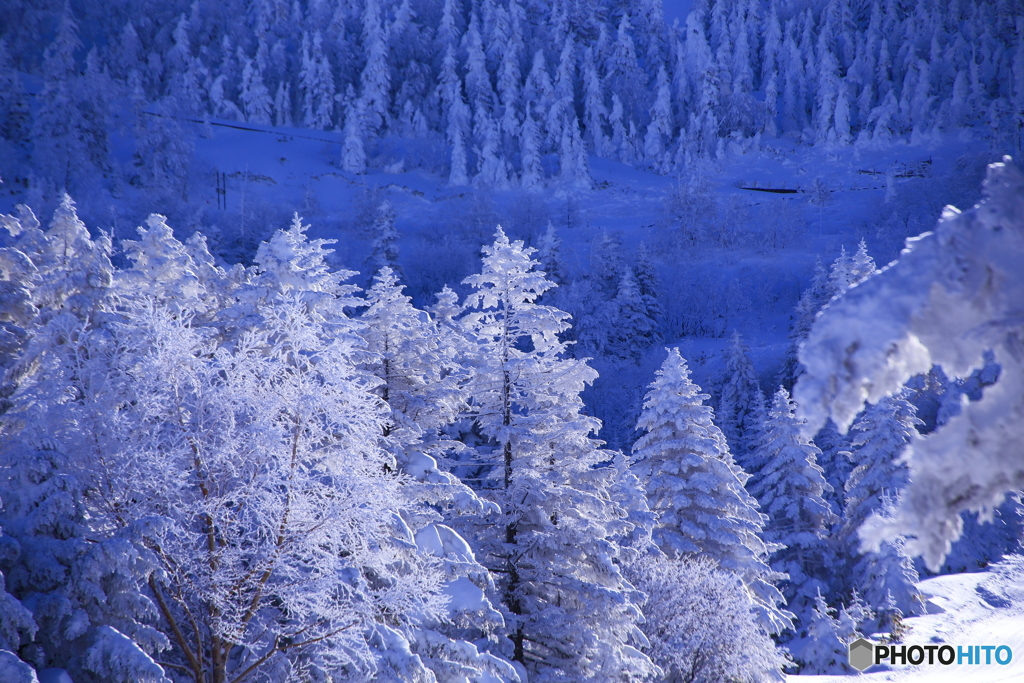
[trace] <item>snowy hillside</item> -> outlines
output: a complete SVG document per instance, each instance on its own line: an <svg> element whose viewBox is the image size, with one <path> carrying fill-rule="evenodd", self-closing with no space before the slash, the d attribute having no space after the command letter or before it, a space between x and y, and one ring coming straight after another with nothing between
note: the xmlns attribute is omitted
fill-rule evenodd
<svg viewBox="0 0 1024 683"><path fill-rule="evenodd" d="M1019 680L1024 672L1024 663L1016 653L1024 650L1024 566L1019 555L984 572L943 576L921 581L918 585L927 602L927 614L906 620L907 631L902 642L909 644L1007 645L1013 649L1014 659L1007 665L953 665L874 667L858 676L856 680L870 681L946 682L981 681L988 683L1000 683ZM842 683L851 679L845 676L790 676L789 680L798 683Z"/></svg>

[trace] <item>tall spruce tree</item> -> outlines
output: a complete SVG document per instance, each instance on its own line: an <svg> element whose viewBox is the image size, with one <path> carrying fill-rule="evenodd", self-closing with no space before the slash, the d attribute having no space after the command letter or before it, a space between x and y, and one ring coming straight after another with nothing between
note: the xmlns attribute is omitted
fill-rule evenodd
<svg viewBox="0 0 1024 683"><path fill-rule="evenodd" d="M714 425L712 409L703 403L708 397L690 379L688 366L676 348L672 348L648 390L637 427L645 432L633 447L634 470L646 486L650 507L658 518L653 538L663 552L671 558L703 556L714 560L720 567L737 575L744 583L759 614L759 623L767 633L779 633L790 626L792 616L784 609L782 596L774 584L782 577L770 569L767 563L769 553L778 547L764 542L761 537L767 518L758 511L757 503L743 487L748 475L735 465L722 432Z"/></svg>
<svg viewBox="0 0 1024 683"><path fill-rule="evenodd" d="M818 590L828 595L830 584L827 569L827 537L831 526L839 519L823 497L830 488L817 461L820 450L800 434L801 423L794 414L795 407L786 390L780 387L774 397L757 457L762 464L751 489L769 518L765 534L766 539L782 547L772 555L771 565L774 569L790 576L784 587L788 605L802 617L807 616Z"/></svg>
<svg viewBox="0 0 1024 683"><path fill-rule="evenodd" d="M655 670L650 660L635 648L645 641L638 630L640 594L623 578L615 559L619 552L613 539L622 537L629 526L624 512L611 499L614 471L596 465L611 458L592 436L601 423L582 414L581 392L597 375L584 361L569 359L559 335L569 327L568 314L535 301L554 285L535 269L538 265L521 241L511 242L499 227L494 244L484 247L482 272L465 280L472 288L462 322L478 341L473 389L473 409L481 432L491 440L488 492L502 508L500 520L481 519L475 535L486 564L500 573L499 589L508 614L509 655L529 672L532 681L589 680L610 681L649 675Z"/></svg>

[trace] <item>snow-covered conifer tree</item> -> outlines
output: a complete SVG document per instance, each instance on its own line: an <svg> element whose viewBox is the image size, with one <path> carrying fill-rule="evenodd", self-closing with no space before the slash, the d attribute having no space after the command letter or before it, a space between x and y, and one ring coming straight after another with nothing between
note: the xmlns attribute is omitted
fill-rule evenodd
<svg viewBox="0 0 1024 683"><path fill-rule="evenodd" d="M782 607L783 598L774 584L780 577L767 566L768 553L777 546L767 546L760 536L767 520L757 509L757 503L744 488L747 475L733 463L725 438L713 422L711 408L702 403L708 398L689 378L689 369L677 349L672 348L649 388L637 427L645 432L633 447L634 470L645 484L651 509L659 517L653 539L670 558L703 556L711 559L724 569L737 575L746 587L759 615L759 624L767 633L778 633L790 626L791 615Z"/></svg>
<svg viewBox="0 0 1024 683"><path fill-rule="evenodd" d="M661 336L660 327L662 320L662 309L659 299L661 295L661 283L655 265L652 260L649 248L645 242L641 242L638 247L633 270L637 285L644 302L645 313L655 324L655 338L659 340Z"/></svg>
<svg viewBox="0 0 1024 683"><path fill-rule="evenodd" d="M446 618L407 629L410 648L441 681L455 669L472 681L486 681L490 675L504 681L516 678L511 665L471 643L500 632L504 621L483 593L493 586L491 576L476 560L467 542L448 525L457 515L480 512L492 504L483 502L472 490L438 464L455 444L441 437L439 429L453 422L466 409L468 371L461 366L457 348L427 314L412 307L410 298L403 294L394 272L387 265L378 272L366 295L367 308L359 317L371 357L363 366L381 381L375 391L389 406L390 416L383 426L384 445L394 457L398 471L410 479L401 489L411 505L404 517L419 547L443 560L446 580L443 592L452 598ZM397 653L384 652L384 659L391 661ZM397 672L403 670L398 661L391 663Z"/></svg>
<svg viewBox="0 0 1024 683"><path fill-rule="evenodd" d="M82 122L75 85L77 76L76 53L82 46L78 36L78 27L71 13L70 5L65 5L53 40L44 52L42 70L42 90L39 95L39 108L33 119L32 130L34 156L37 168L61 189L71 189L78 178L81 165L88 163L87 141L81 126Z"/></svg>
<svg viewBox="0 0 1024 683"><path fill-rule="evenodd" d="M617 295L613 303L616 315L608 341L608 352L620 358L638 361L646 348L654 342L655 334L655 323L647 315L644 303L631 270L624 270Z"/></svg>
<svg viewBox="0 0 1024 683"><path fill-rule="evenodd" d="M471 112L463 97L462 81L457 72L454 48L450 45L445 54L438 89L447 121L446 133L448 144L452 147L449 177L449 186L469 185L467 153L466 146L470 130Z"/></svg>
<svg viewBox="0 0 1024 683"><path fill-rule="evenodd" d="M371 231L371 252L367 262L370 272L376 273L386 266L398 276L403 272L398 262L399 249L396 243L399 236L395 226L396 213L390 203L386 200L378 205L374 222Z"/></svg>
<svg viewBox="0 0 1024 683"><path fill-rule="evenodd" d="M388 48L386 38L386 30L382 24L381 9L377 0L367 0L363 13L363 45L366 52L366 63L360 76L360 99L364 121L363 131L372 135L377 133L388 123L391 85L390 79L391 71L388 62Z"/></svg>
<svg viewBox="0 0 1024 683"><path fill-rule="evenodd" d="M761 391L755 369L749 357L750 350L743 341L738 332L734 332L726 358L726 372L717 411L718 423L729 443L731 452L741 465L749 460L750 452L757 446L753 439L757 429L755 409L756 396Z"/></svg>
<svg viewBox="0 0 1024 683"><path fill-rule="evenodd" d="M671 93L668 74L663 64L659 69L657 76L656 96L650 111L650 122L647 128L644 150L647 162L660 172L666 170L668 157L666 146L666 142L672 139L673 132Z"/></svg>
<svg viewBox="0 0 1024 683"><path fill-rule="evenodd" d="M521 159L522 171L520 182L523 189L537 189L542 185L544 178L544 172L541 163L541 134L540 127L527 107L522 130L521 145Z"/></svg>
<svg viewBox="0 0 1024 683"><path fill-rule="evenodd" d="M836 611L829 606L819 591L814 597L813 613L807 626L807 641L799 655L802 663L801 674L818 675L849 673L853 671L848 662L848 645L840 636L841 624L832 614Z"/></svg>
<svg viewBox="0 0 1024 683"><path fill-rule="evenodd" d="M823 496L830 488L817 461L820 450L801 434L801 425L794 413L795 407L786 390L780 387L774 397L756 457L762 464L756 475L751 491L769 518L765 533L766 539L782 547L772 555L772 568L790 575L784 589L788 605L801 615L808 611L815 594L824 586L826 594L830 588L827 574L825 541L831 527L838 519Z"/></svg>
<svg viewBox="0 0 1024 683"><path fill-rule="evenodd" d="M561 260L560 248L562 242L552 222L549 221L546 229L540 240L538 248L538 260L546 278L556 285L565 284L565 277Z"/></svg>
<svg viewBox="0 0 1024 683"><path fill-rule="evenodd" d="M566 345L557 336L568 327L567 313L535 303L537 298L553 286L536 268L529 249L520 241L510 242L500 227L493 245L484 247L483 271L465 280L472 288L463 323L479 342L472 391L474 412L481 430L492 442L490 475L484 479L502 509L501 521L482 519L475 535L484 554L484 564L500 571L499 587L508 615L509 654L537 681L640 678L655 672L650 660L636 649L644 640L637 627L639 594L622 576L615 560L617 550L613 539L622 537L628 528L624 512L609 499L612 470L594 466L609 457L590 436L600 425L596 419L582 415L581 391L597 374L582 361L565 358Z"/></svg>
<svg viewBox="0 0 1024 683"><path fill-rule="evenodd" d="M247 121L259 124L270 125L272 121L273 103L270 93L264 81L263 74L257 62L247 58L244 62L240 97Z"/></svg>
<svg viewBox="0 0 1024 683"><path fill-rule="evenodd" d="M350 84L348 91L348 104L345 116L344 135L342 151L342 167L345 171L358 174L365 173L366 169L366 154L363 142L363 135L365 124L365 116L364 99L354 97L354 90Z"/></svg>
<svg viewBox="0 0 1024 683"><path fill-rule="evenodd" d="M574 115L571 120L567 119L562 132L559 159L561 180L566 183L578 188L589 189L592 185L586 148L583 142L578 120Z"/></svg>

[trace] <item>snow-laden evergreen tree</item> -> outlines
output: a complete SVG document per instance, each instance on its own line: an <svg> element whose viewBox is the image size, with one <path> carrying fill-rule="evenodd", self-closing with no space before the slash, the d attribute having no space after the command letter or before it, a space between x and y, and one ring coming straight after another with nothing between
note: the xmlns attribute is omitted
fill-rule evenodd
<svg viewBox="0 0 1024 683"><path fill-rule="evenodd" d="M39 108L32 119L33 152L36 168L55 185L56 190L72 189L81 176L82 166L89 163L88 141L82 127L82 117L79 108L75 80L78 74L75 54L82 46L78 33L78 28L68 3L61 15L52 41L44 52L42 70L42 90L39 95Z"/></svg>
<svg viewBox="0 0 1024 683"><path fill-rule="evenodd" d="M736 576L707 558L674 559L651 557L640 561L631 570L639 586L646 594L644 632L650 642L648 652L662 670L663 680L698 681L706 682L730 680L775 681L783 679L782 669L789 661L757 621L750 596Z"/></svg>
<svg viewBox="0 0 1024 683"><path fill-rule="evenodd" d="M562 130L559 154L560 174L560 180L573 187L583 189L590 189L592 182L589 167L589 162L586 149L582 139L578 119L574 116L571 120L567 118Z"/></svg>
<svg viewBox="0 0 1024 683"><path fill-rule="evenodd" d="M382 22L382 9L377 0L367 0L363 12L363 44L366 56L366 62L360 77L360 101L364 123L363 132L370 134L375 134L388 124L389 114L391 83L390 79L391 73L387 53L386 30Z"/></svg>
<svg viewBox="0 0 1024 683"><path fill-rule="evenodd" d="M668 73L663 65L658 69L655 101L650 110L650 122L647 127L645 138L644 151L647 162L658 171L666 170L670 165L668 151L666 147L667 141L671 140L673 130L671 93Z"/></svg>
<svg viewBox="0 0 1024 683"><path fill-rule="evenodd" d="M467 145L471 122L471 110L464 100L462 81L456 69L455 49L449 45L444 56L442 71L439 77L438 93L442 103L447 124L446 129L446 139L452 150L450 159L449 186L469 185L467 151Z"/></svg>
<svg viewBox="0 0 1024 683"><path fill-rule="evenodd" d="M475 681L516 679L511 664L479 649L473 643L501 631L503 619L484 594L494 586L490 575L476 560L470 546L447 524L457 515L481 512L494 504L485 503L468 487L438 464L457 444L442 437L440 429L452 423L466 409L468 372L460 364L454 347L426 313L415 309L401 289L394 272L386 266L379 271L366 295L367 309L359 316L368 350L374 354L363 366L382 381L375 391L387 404L391 412L383 427L384 445L395 458L396 469L411 480L401 488L411 507L404 517L419 548L442 559L446 579L442 592L451 599L446 617L408 630L409 647L441 681L456 675Z"/></svg>
<svg viewBox="0 0 1024 683"><path fill-rule="evenodd" d="M562 242L553 224L550 220L540 240L537 252L537 259L547 279L557 286L565 283L565 279L560 251Z"/></svg>
<svg viewBox="0 0 1024 683"><path fill-rule="evenodd" d="M612 303L615 311L615 316L609 336L607 351L611 354L620 358L638 361L646 349L654 343L656 332L655 322L648 317L642 296L631 271L627 269L623 273L617 296Z"/></svg>
<svg viewBox="0 0 1024 683"><path fill-rule="evenodd" d="M831 587L827 569L827 550L826 541L830 528L839 519L823 497L830 488L817 461L820 450L801 434L801 423L795 416L795 407L785 389L780 387L774 396L756 458L762 463L751 489L769 519L765 532L765 539L781 547L772 555L772 568L789 576L783 590L789 606L802 616L808 612L818 590L828 593Z"/></svg>
<svg viewBox="0 0 1024 683"><path fill-rule="evenodd" d="M348 105L345 114L344 134L342 150L342 169L350 173L361 174L366 172L367 162L363 134L366 121L364 99L354 97L354 89L350 85L347 94Z"/></svg>
<svg viewBox="0 0 1024 683"><path fill-rule="evenodd" d="M839 620L833 616L835 610L829 606L819 591L814 597L813 612L807 627L807 640L799 656L801 663L801 673L811 675L847 674L853 671L848 662L848 643L844 641L841 635L842 627Z"/></svg>
<svg viewBox="0 0 1024 683"><path fill-rule="evenodd" d="M734 332L726 358L726 369L717 411L717 422L727 439L734 458L742 465L749 461L751 452L757 445L755 441L759 417L756 413L757 394L761 392L759 382L752 362L749 356L750 350L738 332Z"/></svg>
<svg viewBox="0 0 1024 683"><path fill-rule="evenodd" d="M484 247L483 270L465 281L473 288L462 323L477 339L475 374L472 386L473 410L481 430L492 442L484 454L492 467L483 484L503 510L499 519L481 519L475 534L485 565L498 572L500 594L508 615L509 656L527 671L532 681L583 680L613 681L631 677L642 678L655 672L652 662L637 649L645 641L638 628L640 595L623 577L615 559L618 553L614 539L622 537L628 528L624 512L610 498L613 470L594 467L610 457L592 437L600 422L583 414L580 393L597 375L584 361L566 358L566 345L558 338L569 326L566 312L536 303L537 298L554 285L535 269L538 265L521 241L511 242L499 227L494 244Z"/></svg>
<svg viewBox="0 0 1024 683"><path fill-rule="evenodd" d="M247 121L259 124L270 125L272 121L273 103L269 90L266 85L262 71L257 60L245 58L243 68L240 98Z"/></svg>
<svg viewBox="0 0 1024 683"><path fill-rule="evenodd" d="M5 375L6 410L0 422L0 494L5 502L0 521L5 537L0 542L0 569L9 594L32 608L31 618L24 622L15 602L4 605L5 638L19 640L12 646L38 669L61 667L80 680L166 682L163 672L149 656L166 647L167 641L153 626L156 616L154 605L143 593L146 578L153 569L152 557L138 543L138 527L114 529L99 524L89 508L103 491L97 489L99 464L109 432L109 407L117 403L106 381L110 348L101 324L112 304L109 296L112 279L109 238L91 239L66 194L47 231L43 232L33 214L23 206L19 217L3 216L3 223L14 239L3 251L7 265L17 262L28 277L21 281L23 341ZM119 639L116 653L108 650L111 630Z"/></svg>
<svg viewBox="0 0 1024 683"><path fill-rule="evenodd" d="M655 340L661 340L661 325L663 321L663 313L659 298L662 294L661 289L661 282L655 265L652 260L650 250L645 242L641 242L637 249L636 258L633 268L633 272L639 291L644 303L645 314L655 323Z"/></svg>
<svg viewBox="0 0 1024 683"><path fill-rule="evenodd" d="M909 469L901 460L903 450L917 434L917 426L923 424L916 416L915 408L902 396L890 396L869 407L852 426L852 449L848 456L855 465L846 484L846 501L843 524L839 537L851 545L850 551L856 551L859 541L856 532L872 513L881 509L885 498L895 499L909 481Z"/></svg>
<svg viewBox="0 0 1024 683"><path fill-rule="evenodd" d="M386 267L400 276L403 271L398 263L399 249L397 242L399 235L395 225L396 213L388 200L384 200L377 207L374 222L371 228L371 252L367 261L370 272L375 273Z"/></svg>
<svg viewBox="0 0 1024 683"><path fill-rule="evenodd" d="M758 624L768 633L779 633L790 626L792 616L784 609L782 596L774 584L782 577L767 566L768 553L777 547L766 544L761 537L767 518L758 511L757 503L744 488L747 474L734 464L724 436L714 424L711 408L703 403L708 397L689 379L689 369L677 349L672 348L647 392L637 427L645 432L633 447L633 468L646 487L651 510L659 517L653 539L669 558L702 556L712 560L723 569L737 575L747 588L758 616Z"/></svg>

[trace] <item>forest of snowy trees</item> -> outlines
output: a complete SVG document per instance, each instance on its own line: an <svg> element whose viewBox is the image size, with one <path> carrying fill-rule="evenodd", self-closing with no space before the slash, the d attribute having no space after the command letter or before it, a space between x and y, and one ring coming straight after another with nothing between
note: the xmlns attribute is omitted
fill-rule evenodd
<svg viewBox="0 0 1024 683"><path fill-rule="evenodd" d="M363 173L389 137L420 140L419 164L445 174L452 185L529 188L552 182L589 187L588 153L668 174L779 135L809 144L841 146L864 140L925 139L934 132L978 125L1009 149L1019 143L1024 97L1024 17L1011 0L902 2L898 0L803 2L791 0L698 0L683 24L666 22L660 0L472 0L350 0L340 1L229 0L217 3L122 0L113 2L6 0L0 56L0 109L5 161L15 162L19 143L32 141L33 163L6 169L50 193L88 188L98 173L120 182L188 193L186 171L192 145L180 121L214 119L338 132L344 141L339 164L348 172ZM115 149L127 144L133 151L131 164L116 161ZM17 72L32 74L31 89L24 88ZM36 115L28 117L30 95L38 100Z"/></svg>
<svg viewBox="0 0 1024 683"><path fill-rule="evenodd" d="M845 645L861 635L900 638L904 620L925 613L922 576L976 570L1022 548L1024 414L1024 178L1010 158L988 166L978 206L934 217L897 194L894 164L884 171L887 223L826 254L790 298L769 292L790 317L765 365L721 311L746 291L723 277L689 290L663 281L668 259L755 248L776 259L796 233L793 208L753 216L716 197L704 174L728 158L778 146L854 154L968 135L1000 153L1020 150L1024 116L1024 11L1011 0L697 0L683 21L666 21L661 0L173 0L0 0L0 177L0 313L0 683L276 683L293 682L496 683L781 681L785 673L847 673ZM349 182L376 173L423 172L466 201L447 220L444 248L472 240L472 259L458 275L401 250L395 197L366 189L336 222L312 193L290 222L240 209L232 233L197 201L196 149L216 125L332 142L330 167ZM578 201L597 191L591 163L677 179L663 203L669 226L655 244L597 225L581 267ZM533 232L498 225L480 197L503 192L555 197L565 220L546 212ZM711 377L697 374L682 339L721 339L725 350ZM898 259L881 268L867 243L903 242ZM803 190L819 215L832 209L820 178ZM116 229L129 204L149 216Z"/></svg>

